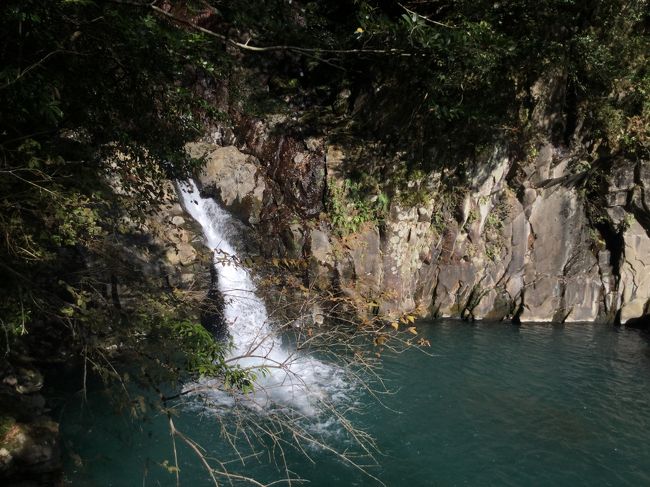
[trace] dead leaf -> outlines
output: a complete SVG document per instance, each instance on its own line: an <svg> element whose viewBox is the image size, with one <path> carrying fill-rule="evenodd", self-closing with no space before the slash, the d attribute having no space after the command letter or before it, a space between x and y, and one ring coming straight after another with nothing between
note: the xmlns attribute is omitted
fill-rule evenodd
<svg viewBox="0 0 650 487"><path fill-rule="evenodd" d="M379 335L381 336L376 337L374 341L374 343L376 346L380 346L384 344L387 340L387 337L383 335Z"/></svg>

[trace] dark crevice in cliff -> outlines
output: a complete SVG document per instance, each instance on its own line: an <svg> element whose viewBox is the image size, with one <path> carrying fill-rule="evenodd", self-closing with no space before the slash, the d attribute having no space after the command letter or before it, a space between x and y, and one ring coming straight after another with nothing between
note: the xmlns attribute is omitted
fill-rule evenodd
<svg viewBox="0 0 650 487"><path fill-rule="evenodd" d="M440 269L438 266L436 269L434 280L435 284L432 291L432 299L430 307L430 312L432 317L438 317L439 313L440 305L436 303L437 295L438 288L440 283L439 279Z"/></svg>
<svg viewBox="0 0 650 487"><path fill-rule="evenodd" d="M630 199L634 200L630 206L632 212L637 220L645 230L649 237L650 235L650 209L647 202L649 198L646 194L646 187L644 183L644 179L642 174L644 162L638 162L634 169L634 180L638 193L634 192L630 194Z"/></svg>
<svg viewBox="0 0 650 487"><path fill-rule="evenodd" d="M513 324L520 324L521 322L521 315L523 314L524 308L523 293L522 293L520 302L517 306L516 302L514 306L515 309L513 313L512 320L511 320Z"/></svg>
<svg viewBox="0 0 650 487"><path fill-rule="evenodd" d="M624 252L625 244L623 232L617 231L608 223L594 223L594 227L600 234L604 240L606 249L610 252L610 257L609 263L611 266L613 275L618 279L620 276L620 268Z"/></svg>
<svg viewBox="0 0 650 487"><path fill-rule="evenodd" d="M593 227L600 233L605 243L605 247L609 254L609 263L614 280L612 288L609 292L616 292L619 286L620 278L620 270L624 257L625 244L623 232L615 230L610 223L592 223ZM607 314L614 324L621 324L621 309L616 309L614 314L612 309L608 309L606 302L608 298L606 293L603 291L603 305L607 310ZM604 279L603 269L599 269L599 273L603 286L607 285Z"/></svg>
<svg viewBox="0 0 650 487"><path fill-rule="evenodd" d="M576 130L578 126L578 100L577 87L574 81L569 80L566 92L565 106L566 116L566 122L563 137L563 142L566 147L570 147L573 138L576 134Z"/></svg>

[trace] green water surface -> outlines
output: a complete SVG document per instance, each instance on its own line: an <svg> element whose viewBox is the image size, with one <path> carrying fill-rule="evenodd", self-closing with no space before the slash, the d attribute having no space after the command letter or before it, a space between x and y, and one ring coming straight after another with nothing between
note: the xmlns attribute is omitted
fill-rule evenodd
<svg viewBox="0 0 650 487"><path fill-rule="evenodd" d="M445 486L464 485L561 486L650 485L650 335L637 330L590 324L546 325L477 324L443 320L417 323L419 331L431 342L430 357L414 350L395 356L384 356L382 375L396 393L382 397L385 408L361 390L352 399L366 408L364 414L354 414L352 420L375 436L379 450L378 465L368 470L388 486ZM175 486L175 475L163 466L173 458L166 416L151 412L144 423L115 415L109 401L101 395L90 396L86 404L72 396L61 409L62 432L66 441L66 478L71 486ZM310 449L313 463L297 453L285 452L290 470L313 486L360 486L380 484L324 451ZM182 410L174 420L210 453L217 455L225 448L214 419L195 410ZM208 486L212 484L193 452L179 446L182 486ZM265 451L258 461L250 460L231 467L268 483L283 476Z"/></svg>

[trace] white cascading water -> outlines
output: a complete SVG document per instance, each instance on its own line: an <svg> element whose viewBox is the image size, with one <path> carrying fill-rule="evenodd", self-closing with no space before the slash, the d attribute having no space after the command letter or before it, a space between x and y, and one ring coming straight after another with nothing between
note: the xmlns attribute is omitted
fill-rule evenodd
<svg viewBox="0 0 650 487"><path fill-rule="evenodd" d="M255 371L265 369L269 372L264 376L258 375L254 393L248 396L251 406L267 407L276 405L294 408L307 415L318 413L317 405L319 401L344 397L347 386L341 370L316 359L285 349L270 325L265 304L256 294L256 288L247 270L237 262L237 253L232 243L236 238L240 238L236 221L211 198L202 198L193 179L178 186L184 208L202 227L207 246L214 251L214 265L218 278L218 289L224 297L224 317L234 344L230 359L243 368ZM213 389L213 398L224 402L227 396ZM202 388L203 392L209 389L209 382Z"/></svg>

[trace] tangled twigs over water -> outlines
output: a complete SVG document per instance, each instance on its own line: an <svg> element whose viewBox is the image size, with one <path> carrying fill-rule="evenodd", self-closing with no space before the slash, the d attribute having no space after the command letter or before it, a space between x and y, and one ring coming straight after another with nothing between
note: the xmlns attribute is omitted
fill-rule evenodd
<svg viewBox="0 0 650 487"><path fill-rule="evenodd" d="M395 354L418 345L411 327L394 326L377 316L361 319L352 314L355 305L350 298L319 293L302 285L292 285L293 279L274 270L275 279L257 278L262 291L272 297L268 322L257 326L244 345L231 343L231 352L224 361L225 367L237 369L245 378L235 384L226 377L203 377L186 385L181 392L163 399L178 408L190 408L218 424L222 441L229 446L232 458L209 459L196 443L173 426L172 435L191 442L190 447L208 470L220 465L219 475L231 475L230 481L260 484L224 467L235 462L245 469L249 461L265 459L277 465L284 477L276 482L291 484L304 481L291 471L291 456L297 453L312 462L315 454L325 452L356 469L377 483L383 483L372 474L379 452L372 435L358 427L356 420L365 412L359 407L358 394L373 397L382 405L382 396L391 393L381 371L381 355L388 353ZM230 295L226 292L222 300L260 300L255 296L244 297L239 288ZM222 252L217 256L221 265L242 266L241 259L229 259ZM236 336L239 317L227 326ZM405 317L404 324L412 324Z"/></svg>
<svg viewBox="0 0 650 487"><path fill-rule="evenodd" d="M390 327L373 312L361 317L353 312L359 308L353 299L343 294L319 293L307 285L305 261L255 259L241 259L237 253L245 240L246 230L213 199L202 197L194 181L190 180L177 186L185 210L201 225L206 245L213 253L213 283L209 299L213 300L212 327L227 331L230 343L214 356L216 367L202 365L198 376L187 382L182 391L173 397L178 406L215 419L221 426L221 436L228 447L227 455L237 460L266 451L270 462L282 468L284 482L296 482L296 476L290 471L291 457L297 453L311 460L313 452L324 452L364 473L367 477L381 483L371 472L370 466L376 465L377 448L371 436L357 426L356 420L364 412L359 409L359 394L379 396L388 390L379 373L381 352L396 352L411 345L415 327L408 327L407 333L399 332L399 324ZM195 337L200 330L180 329L180 336ZM218 459L219 464L230 459ZM250 468L242 462L241 468Z"/></svg>

